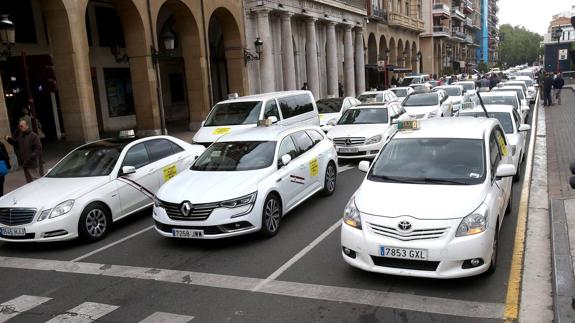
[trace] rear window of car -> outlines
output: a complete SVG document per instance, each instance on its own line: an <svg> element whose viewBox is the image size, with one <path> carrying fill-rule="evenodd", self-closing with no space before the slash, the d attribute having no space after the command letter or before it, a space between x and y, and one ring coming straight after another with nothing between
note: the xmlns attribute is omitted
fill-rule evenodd
<svg viewBox="0 0 575 323"><path fill-rule="evenodd" d="M279 103L283 118L285 119L303 114L314 110L313 106L313 102L308 94L300 94L276 99Z"/></svg>
<svg viewBox="0 0 575 323"><path fill-rule="evenodd" d="M316 101L317 108L319 113L336 113L340 111L342 107L343 102L343 98L335 98L331 99L324 99Z"/></svg>

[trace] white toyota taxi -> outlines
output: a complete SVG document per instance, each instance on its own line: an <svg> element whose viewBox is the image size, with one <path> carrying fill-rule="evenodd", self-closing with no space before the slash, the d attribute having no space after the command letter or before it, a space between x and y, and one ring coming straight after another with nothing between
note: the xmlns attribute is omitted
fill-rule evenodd
<svg viewBox="0 0 575 323"><path fill-rule="evenodd" d="M398 275L437 278L452 278L476 275L488 271L493 272L496 266L498 245L498 232L504 216L511 208L510 198L513 176L516 171L503 130L497 120L488 118L443 118L398 123L399 130L386 144L371 165L366 161L360 162L359 169L368 174L345 208L341 233L342 256L349 265L368 271Z"/></svg>
<svg viewBox="0 0 575 323"><path fill-rule="evenodd" d="M406 113L398 102L391 102L386 104L379 103L367 104L361 104L350 109L341 117L336 126L329 131L327 135L334 143L336 147L338 158L344 159L367 158L374 158L382 147L387 137L391 136L391 122Z"/></svg>
<svg viewBox="0 0 575 323"><path fill-rule="evenodd" d="M153 214L156 231L166 237L182 238L215 239L245 234L260 231L262 236L272 236L277 233L283 216L295 207L319 191L326 195L332 194L336 188L337 166L337 156L332 142L327 139L319 127L307 126L289 128L277 125L247 129L223 136L209 147L194 163L190 169L180 174L161 187L157 194Z"/></svg>

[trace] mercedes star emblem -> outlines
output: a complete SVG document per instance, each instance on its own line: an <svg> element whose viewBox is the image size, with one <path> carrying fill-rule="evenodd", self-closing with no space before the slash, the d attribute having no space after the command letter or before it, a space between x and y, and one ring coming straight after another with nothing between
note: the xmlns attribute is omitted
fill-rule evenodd
<svg viewBox="0 0 575 323"><path fill-rule="evenodd" d="M411 229L412 226L410 222L406 221L402 221L398 223L398 228L403 231L407 231Z"/></svg>
<svg viewBox="0 0 575 323"><path fill-rule="evenodd" d="M351 139L347 138L345 141L345 144L348 146L352 144L352 143Z"/></svg>
<svg viewBox="0 0 575 323"><path fill-rule="evenodd" d="M192 209L192 205L189 201L184 201L180 207L180 210L183 216L188 216L190 213Z"/></svg>

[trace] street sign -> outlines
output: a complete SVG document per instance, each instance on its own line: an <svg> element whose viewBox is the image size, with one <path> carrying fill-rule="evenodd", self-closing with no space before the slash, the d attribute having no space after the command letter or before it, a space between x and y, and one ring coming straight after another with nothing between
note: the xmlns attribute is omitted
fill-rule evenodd
<svg viewBox="0 0 575 323"><path fill-rule="evenodd" d="M567 60L568 52L568 50L566 49L560 49L559 52L559 60Z"/></svg>
<svg viewBox="0 0 575 323"><path fill-rule="evenodd" d="M379 73L380 72L384 72L385 70L385 65L386 65L384 60L378 60L377 65Z"/></svg>

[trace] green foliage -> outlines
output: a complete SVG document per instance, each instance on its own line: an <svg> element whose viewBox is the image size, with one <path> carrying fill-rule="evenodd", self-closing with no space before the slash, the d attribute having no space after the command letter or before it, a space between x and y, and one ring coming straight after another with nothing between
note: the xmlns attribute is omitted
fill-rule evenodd
<svg viewBox="0 0 575 323"><path fill-rule="evenodd" d="M540 43L543 37L526 29L522 26L512 26L508 24L505 24L500 27L500 35L504 35L503 39L500 44L500 60L510 66L513 66L525 63L531 63L538 60L541 50Z"/></svg>
<svg viewBox="0 0 575 323"><path fill-rule="evenodd" d="M454 73L454 69L450 66L446 66L448 67L444 67L442 71L442 74L447 76L455 74Z"/></svg>
<svg viewBox="0 0 575 323"><path fill-rule="evenodd" d="M479 62L478 66L478 70L482 73L487 73L489 71L489 67L488 66L485 62Z"/></svg>

